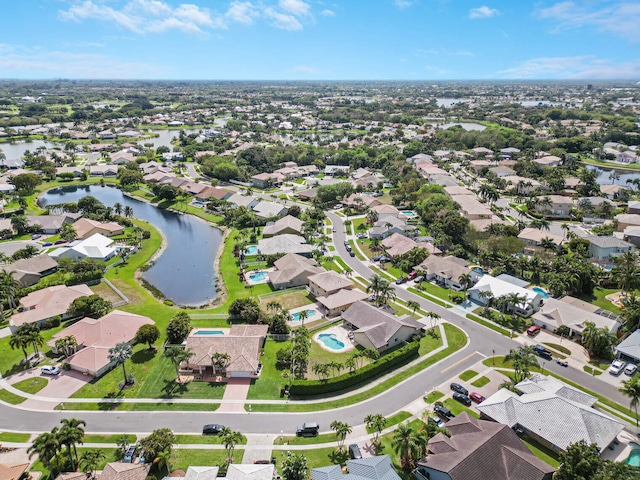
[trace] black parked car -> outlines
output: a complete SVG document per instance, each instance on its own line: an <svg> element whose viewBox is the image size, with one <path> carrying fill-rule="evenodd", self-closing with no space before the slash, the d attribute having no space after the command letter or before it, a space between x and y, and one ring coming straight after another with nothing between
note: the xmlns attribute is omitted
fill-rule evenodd
<svg viewBox="0 0 640 480"><path fill-rule="evenodd" d="M395 283L398 285L403 284L407 282L407 277L400 277L396 279Z"/></svg>
<svg viewBox="0 0 640 480"><path fill-rule="evenodd" d="M203 434L211 434L216 435L220 434L225 427L223 425L217 424L208 424L203 427Z"/></svg>
<svg viewBox="0 0 640 480"><path fill-rule="evenodd" d="M456 383L451 383L450 386L451 390L452 390L458 393L468 396L468 390L461 385Z"/></svg>
<svg viewBox="0 0 640 480"><path fill-rule="evenodd" d="M442 406L436 405L434 408L434 412L441 417L447 419L454 418L455 416L451 411L446 408Z"/></svg>
<svg viewBox="0 0 640 480"><path fill-rule="evenodd" d="M532 347L532 348L537 355L543 358L550 360L552 359L552 353L544 347L541 345L536 345Z"/></svg>
<svg viewBox="0 0 640 480"><path fill-rule="evenodd" d="M362 455L359 448L357 444L350 444L348 448L350 458L353 459L362 459Z"/></svg>
<svg viewBox="0 0 640 480"><path fill-rule="evenodd" d="M467 406L470 406L472 402L469 396L456 392L453 394L453 398L457 401Z"/></svg>

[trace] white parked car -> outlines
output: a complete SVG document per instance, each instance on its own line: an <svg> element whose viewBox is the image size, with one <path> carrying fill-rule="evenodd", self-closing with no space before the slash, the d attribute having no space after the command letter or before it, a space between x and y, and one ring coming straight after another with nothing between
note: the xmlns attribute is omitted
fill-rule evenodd
<svg viewBox="0 0 640 480"><path fill-rule="evenodd" d="M45 366L41 367L41 374L46 375L50 375L54 376L60 374L60 370L58 367L52 366Z"/></svg>
<svg viewBox="0 0 640 480"><path fill-rule="evenodd" d="M609 368L609 373L616 376L621 374L627 364L624 361L620 360L614 360Z"/></svg>
<svg viewBox="0 0 640 480"><path fill-rule="evenodd" d="M633 376L636 372L638 368L637 365L633 364L634 363L629 363L624 370L624 373L629 376Z"/></svg>

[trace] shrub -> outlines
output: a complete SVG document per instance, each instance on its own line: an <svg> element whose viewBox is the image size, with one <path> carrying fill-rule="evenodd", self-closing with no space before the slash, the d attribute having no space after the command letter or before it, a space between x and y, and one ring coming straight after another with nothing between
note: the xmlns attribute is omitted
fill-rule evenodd
<svg viewBox="0 0 640 480"><path fill-rule="evenodd" d="M360 383L371 380L376 377L400 365L404 364L417 357L420 346L419 342L412 342L404 346L353 372L349 372L342 375L325 380L294 380L291 386L291 394L295 396L301 396L314 395L338 391L353 387Z"/></svg>

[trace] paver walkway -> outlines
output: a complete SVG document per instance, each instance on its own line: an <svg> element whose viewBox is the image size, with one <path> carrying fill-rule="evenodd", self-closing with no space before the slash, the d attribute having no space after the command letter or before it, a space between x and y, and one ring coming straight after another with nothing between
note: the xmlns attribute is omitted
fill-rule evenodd
<svg viewBox="0 0 640 480"><path fill-rule="evenodd" d="M245 412L244 403L246 399L250 385L252 379L246 378L229 378L225 390L223 397L223 400L233 400L240 401L236 403L232 402L223 402L217 412Z"/></svg>

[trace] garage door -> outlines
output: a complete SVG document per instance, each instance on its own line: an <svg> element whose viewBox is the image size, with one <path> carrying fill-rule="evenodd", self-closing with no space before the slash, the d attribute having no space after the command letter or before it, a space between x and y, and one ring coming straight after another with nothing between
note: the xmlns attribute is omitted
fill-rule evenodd
<svg viewBox="0 0 640 480"><path fill-rule="evenodd" d="M230 377L235 378L248 378L250 377L250 373L248 372L230 372L229 375Z"/></svg>

